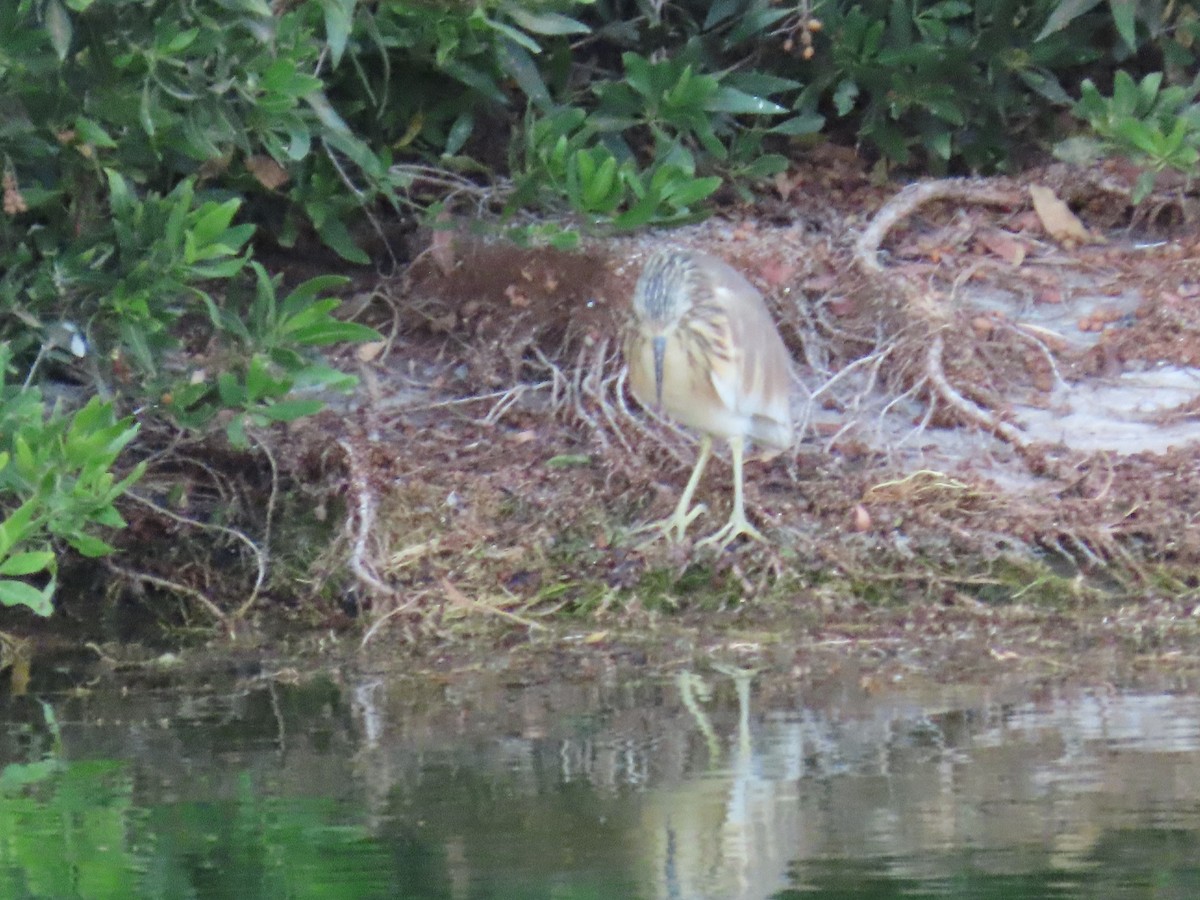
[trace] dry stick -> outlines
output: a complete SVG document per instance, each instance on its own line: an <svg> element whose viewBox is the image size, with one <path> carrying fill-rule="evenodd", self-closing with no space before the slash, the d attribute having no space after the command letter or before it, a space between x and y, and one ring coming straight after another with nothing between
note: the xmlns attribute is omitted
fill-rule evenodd
<svg viewBox="0 0 1200 900"><path fill-rule="evenodd" d="M939 397L965 419L995 434L1019 449L1029 445L1023 433L965 396L950 384L943 366L944 332L952 323L952 310L935 300L931 292L921 291L899 276L883 285L882 280L887 274L878 257L878 249L891 230L922 206L933 201L951 199L993 205L1013 206L1025 203L1025 192L1014 186L967 179L946 179L908 185L881 208L855 243L854 256L858 268L884 290L899 287L902 306L926 324L932 333L925 360L925 375Z"/></svg>

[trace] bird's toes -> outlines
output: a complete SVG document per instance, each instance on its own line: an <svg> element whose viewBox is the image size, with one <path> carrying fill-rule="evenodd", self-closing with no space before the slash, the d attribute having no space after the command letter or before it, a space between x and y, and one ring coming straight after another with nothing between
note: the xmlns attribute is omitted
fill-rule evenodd
<svg viewBox="0 0 1200 900"><path fill-rule="evenodd" d="M743 517L735 516L715 533L697 542L696 548L712 547L718 550L722 550L741 536L764 543L768 541L763 534Z"/></svg>

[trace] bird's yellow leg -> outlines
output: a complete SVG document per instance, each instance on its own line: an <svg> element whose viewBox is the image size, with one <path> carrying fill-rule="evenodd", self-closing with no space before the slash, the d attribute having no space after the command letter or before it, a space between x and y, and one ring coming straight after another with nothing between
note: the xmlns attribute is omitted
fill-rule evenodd
<svg viewBox="0 0 1200 900"><path fill-rule="evenodd" d="M697 547L712 545L719 549L725 547L741 534L753 539L765 542L766 538L748 521L745 515L743 486L744 482L743 469L744 439L739 436L729 438L732 459L734 486L733 508L728 522L715 533L697 543Z"/></svg>
<svg viewBox="0 0 1200 900"><path fill-rule="evenodd" d="M706 434L702 438L698 458L688 482L672 515L665 519L639 527L638 532L655 530L670 540L681 542L688 526L707 508L702 503L691 509L691 502L712 451L712 438Z"/></svg>

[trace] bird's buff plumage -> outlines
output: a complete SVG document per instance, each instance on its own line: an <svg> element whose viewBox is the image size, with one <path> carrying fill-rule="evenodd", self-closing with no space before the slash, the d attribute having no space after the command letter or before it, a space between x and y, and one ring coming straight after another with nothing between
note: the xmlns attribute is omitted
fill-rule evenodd
<svg viewBox="0 0 1200 900"><path fill-rule="evenodd" d="M762 536L745 518L743 494L743 452L746 439L783 449L791 443L790 386L790 358L760 293L740 274L721 259L699 252L673 249L656 253L645 265L633 295L634 326L625 345L631 390L642 405L659 410L703 435L698 460L674 514L656 527L678 541L703 507L690 508L691 500L711 452L713 437L729 440L734 471L734 507L727 525L702 542L723 546L742 534L761 540Z"/></svg>

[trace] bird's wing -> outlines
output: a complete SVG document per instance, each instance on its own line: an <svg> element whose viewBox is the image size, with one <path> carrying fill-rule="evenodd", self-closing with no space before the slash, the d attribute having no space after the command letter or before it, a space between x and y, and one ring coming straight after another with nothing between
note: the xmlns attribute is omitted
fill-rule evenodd
<svg viewBox="0 0 1200 900"><path fill-rule="evenodd" d="M711 374L714 390L729 409L750 419L748 434L757 440L783 446L790 442L791 425L790 396L791 387L790 358L761 294L743 276L719 260L714 260L722 269L713 273L713 301L722 310L720 343L730 350L712 366Z"/></svg>

